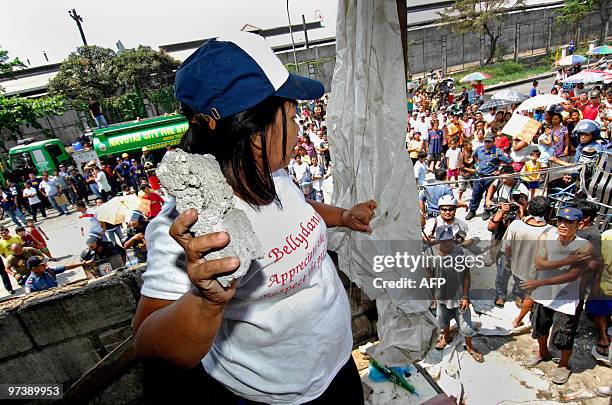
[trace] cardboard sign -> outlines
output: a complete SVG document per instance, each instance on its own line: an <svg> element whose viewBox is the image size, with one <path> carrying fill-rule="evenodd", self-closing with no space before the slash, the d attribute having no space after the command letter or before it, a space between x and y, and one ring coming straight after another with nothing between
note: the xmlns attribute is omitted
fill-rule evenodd
<svg viewBox="0 0 612 405"><path fill-rule="evenodd" d="M502 129L502 133L510 136L514 138L515 137L529 144L537 133L541 125L541 123L529 117L517 114L513 114L511 118Z"/></svg>

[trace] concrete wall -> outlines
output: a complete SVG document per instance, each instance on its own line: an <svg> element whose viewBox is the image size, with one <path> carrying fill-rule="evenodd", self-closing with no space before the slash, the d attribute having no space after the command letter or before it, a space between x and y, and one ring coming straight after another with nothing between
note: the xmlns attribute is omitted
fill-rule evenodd
<svg viewBox="0 0 612 405"><path fill-rule="evenodd" d="M474 33L457 34L453 32L450 25L435 24L427 26L408 29L409 69L413 74L448 67L462 65L485 60L489 52L489 45L488 38ZM574 28L558 22L556 18L559 14L559 9L541 9L522 12L514 12L504 15L502 25L502 33L498 43L498 51L503 55L513 54L515 45L516 37L520 57L546 49L548 45L552 48L567 44L574 36ZM595 14L590 14L580 22L580 42L599 36L601 24L599 17Z"/></svg>
<svg viewBox="0 0 612 405"><path fill-rule="evenodd" d="M63 286L51 290L16 298L0 303L0 329L3 343L0 347L0 373L3 383L27 383L38 382L63 384L65 390L88 370L131 335L131 323L140 294L142 266L116 273L89 284L85 281ZM92 404L127 403L137 402L142 395L143 366L137 365L91 400ZM355 344L361 343L375 336L375 311L371 302L342 275L350 299L353 316L353 333Z"/></svg>

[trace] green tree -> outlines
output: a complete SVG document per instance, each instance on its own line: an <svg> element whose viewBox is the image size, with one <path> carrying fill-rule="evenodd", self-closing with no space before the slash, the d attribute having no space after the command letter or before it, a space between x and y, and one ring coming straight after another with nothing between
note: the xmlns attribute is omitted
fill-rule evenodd
<svg viewBox="0 0 612 405"><path fill-rule="evenodd" d="M579 22L589 14L595 12L598 16L601 22L600 32L599 36L601 44L605 44L607 39L610 17L610 6L612 2L611 0L565 0L559 19L561 23L569 23L574 25L574 35L577 35L577 30Z"/></svg>
<svg viewBox="0 0 612 405"><path fill-rule="evenodd" d="M8 51L0 48L0 77L8 77L12 76L13 70L17 68L22 68L26 66L17 58L10 61L8 55Z"/></svg>
<svg viewBox="0 0 612 405"><path fill-rule="evenodd" d="M65 110L65 104L63 98L59 96L45 97L34 99L17 96L6 96L3 89L0 87L0 131L5 130L9 131L8 137L0 137L0 148L5 149L5 141L14 139L21 136L21 126L40 128L43 128L37 120L51 115L61 115ZM16 68L25 67L17 58L9 62L8 51L0 49L0 70L3 76L11 76Z"/></svg>
<svg viewBox="0 0 612 405"><path fill-rule="evenodd" d="M477 33L481 35L486 35L489 43L489 52L485 64L490 64L494 59L498 41L502 32L502 25L504 13L507 10L508 4L507 0L456 0L453 4L442 11L438 13L443 22L451 24L452 29L456 32L461 33ZM518 0L514 3L513 8L524 6L524 0Z"/></svg>
<svg viewBox="0 0 612 405"><path fill-rule="evenodd" d="M171 85L174 81L175 71L181 63L165 53L152 50L150 47L141 45L134 49L128 49L122 52L111 60L109 67L112 76L116 78L117 82L124 92L133 91L146 92L149 90L159 89Z"/></svg>
<svg viewBox="0 0 612 405"><path fill-rule="evenodd" d="M75 107L83 107L83 103L87 102L90 97L97 100L104 98L116 96L119 86L117 78L113 76L110 67L111 61L116 55L113 50L97 46L81 46L66 59L61 65L58 73L49 83L49 90L51 94L59 94L71 101Z"/></svg>

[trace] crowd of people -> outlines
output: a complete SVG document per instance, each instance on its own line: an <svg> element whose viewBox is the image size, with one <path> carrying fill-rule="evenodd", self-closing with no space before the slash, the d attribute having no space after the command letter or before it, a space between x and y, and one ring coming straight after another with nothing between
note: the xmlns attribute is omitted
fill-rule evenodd
<svg viewBox="0 0 612 405"><path fill-rule="evenodd" d="M97 277L126 263L131 264L127 249L131 249L136 263L146 262L146 244L144 233L150 220L159 214L164 203L160 184L155 172L155 156L144 146L139 161L124 153L113 162L111 158L105 162L89 161L80 167L60 165L53 175L46 171L39 177L29 172L29 178L21 185L8 179L6 186L0 189L1 206L16 227L14 236L7 227L0 228L0 254L3 258L0 262L0 274L5 288L11 295L16 292L8 275L13 275L19 286L25 286L26 293L57 286L56 275L73 268L82 266L89 277ZM52 268L44 264L55 259L49 250L47 243L49 239L40 224L40 214L43 220L48 219L47 211L51 208L56 210L59 216L69 216L74 210L78 213L77 222L86 246L79 263ZM120 223L110 223L98 220L97 208L115 197L133 195L145 203L146 210L134 210ZM105 264L111 262L112 266L105 268ZM31 256L36 259L29 264Z"/></svg>
<svg viewBox="0 0 612 405"><path fill-rule="evenodd" d="M304 194L305 198L319 202L325 202L324 191L324 181L331 176L331 159L325 119L328 95L320 99L306 102L296 108L296 120L299 126L297 144L294 149L292 158L288 168L288 172Z"/></svg>
<svg viewBox="0 0 612 405"><path fill-rule="evenodd" d="M550 379L559 385L567 382L571 373L569 363L581 315L584 311L596 323L597 337L592 353L599 359L608 359L610 342L608 330L612 313L612 253L608 245L612 230L600 231L600 204L579 192L579 187L570 188L576 197L560 204L551 198L555 186L568 187L586 179L579 174L610 152L610 135L612 116L612 89L604 85L586 90L582 84L568 91L558 81L551 90L563 98L564 102L533 111L519 111L517 102L505 110L490 109L483 113L479 103L450 106L442 105L433 110L425 99L414 99L406 134L406 149L414 164L414 176L420 191L421 221L426 248L438 255L473 255L471 248L474 236L469 225L480 209L492 242L487 247L484 264L496 266L494 306L503 307L511 299L520 310L512 325L513 329L521 327L527 314L531 314L532 337L537 341L536 354L524 361L525 367L534 367L541 362L552 360L547 344L549 338L562 357ZM447 279L447 284L434 292L435 306L441 332L436 348L441 350L450 343L449 322L455 317L461 335L466 336L466 349L479 363L485 360L472 344L473 328L469 311L470 272L437 265L428 270ZM505 135L502 130L514 114L523 114L540 122L541 126L531 142ZM547 177L556 168L573 168L555 182ZM538 96L539 84L534 81L530 96ZM466 210L465 221L455 215L462 208ZM472 192L469 200L462 197L469 188ZM511 276L513 280L512 291L508 291Z"/></svg>

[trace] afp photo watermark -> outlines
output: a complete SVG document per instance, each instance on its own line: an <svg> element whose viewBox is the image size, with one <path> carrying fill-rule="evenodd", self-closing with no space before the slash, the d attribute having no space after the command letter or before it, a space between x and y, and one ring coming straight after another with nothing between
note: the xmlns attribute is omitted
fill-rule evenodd
<svg viewBox="0 0 612 405"><path fill-rule="evenodd" d="M437 246L428 246L424 241L363 241L361 245L361 257L366 260L361 265L369 274L363 284L366 293L371 297L381 296L382 291L397 290L406 290L411 298L429 300L434 290L441 290L450 296L454 293L453 289L462 288L459 284L463 278L463 272L475 269L487 269L485 253L477 254L459 246L453 246L452 251L447 254Z"/></svg>

